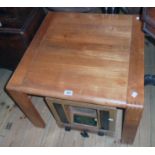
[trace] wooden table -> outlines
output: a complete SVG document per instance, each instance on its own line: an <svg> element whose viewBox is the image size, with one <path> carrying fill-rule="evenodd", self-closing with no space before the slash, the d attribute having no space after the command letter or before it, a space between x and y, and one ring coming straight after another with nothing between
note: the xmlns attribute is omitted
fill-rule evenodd
<svg viewBox="0 0 155 155"><path fill-rule="evenodd" d="M127 143L133 143L143 110L144 98L144 37L141 31L141 26L140 22L135 16L123 15L84 14L82 13L49 13L46 17L43 23L30 45L17 68L7 86L7 90L25 114L35 126L41 127L45 127L45 124L38 112L31 102L29 95L37 95L45 97L51 97L73 101L89 103L97 105L121 108L124 110L124 116L122 138L122 142ZM65 94L65 90L71 90L73 94L69 95Z"/></svg>

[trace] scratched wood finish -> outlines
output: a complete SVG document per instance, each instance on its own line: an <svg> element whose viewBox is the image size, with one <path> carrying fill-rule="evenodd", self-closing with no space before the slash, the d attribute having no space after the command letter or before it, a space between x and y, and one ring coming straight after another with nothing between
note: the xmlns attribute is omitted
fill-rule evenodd
<svg viewBox="0 0 155 155"><path fill-rule="evenodd" d="M131 108L139 108L143 109L144 97L144 91L143 82L144 78L143 47L143 35L140 29L140 21L136 20L136 16L116 15L90 14L74 13L49 13L43 23L29 47L7 86L8 91L15 91L21 93L44 96L45 97L52 97L88 103L92 103L104 106L110 106L128 109ZM63 91L67 89L72 90L74 94L71 96L65 96ZM131 96L132 91L136 91L139 95L133 99ZM124 130L122 139L127 142L126 135L128 132ZM42 124L42 120L39 116L35 121ZM139 120L142 117L134 111L133 115L138 116ZM134 127L138 128L139 121L136 122ZM128 123L128 119L125 119L124 125ZM135 139L131 136L130 143ZM127 110L125 113L125 118L131 117L126 115ZM16 96L12 95L13 99L18 97ZM31 110L33 105L29 103ZM32 120L33 115L28 117ZM136 130L132 130L135 132L129 134L135 134ZM127 127L125 125L123 129Z"/></svg>

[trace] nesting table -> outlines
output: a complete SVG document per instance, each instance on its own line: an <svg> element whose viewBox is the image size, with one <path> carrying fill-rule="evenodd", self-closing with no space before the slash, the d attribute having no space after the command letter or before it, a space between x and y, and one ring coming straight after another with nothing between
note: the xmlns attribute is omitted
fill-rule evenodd
<svg viewBox="0 0 155 155"><path fill-rule="evenodd" d="M73 111L78 111L79 109L75 109L76 104L86 108L88 104L90 109L90 107L101 107L121 109L123 113L122 124L122 142L127 143L133 143L140 120L142 115L144 102L144 36L141 30L141 23L136 16L126 15L111 15L97 14L75 13L48 13L42 24L24 55L22 59L7 85L7 89L9 93L29 119L36 127L45 127L45 124L39 113L35 108L29 96L34 95L44 97L48 99L62 100L71 103ZM87 114L94 113L94 112L87 108ZM77 115L76 120L80 119Z"/></svg>

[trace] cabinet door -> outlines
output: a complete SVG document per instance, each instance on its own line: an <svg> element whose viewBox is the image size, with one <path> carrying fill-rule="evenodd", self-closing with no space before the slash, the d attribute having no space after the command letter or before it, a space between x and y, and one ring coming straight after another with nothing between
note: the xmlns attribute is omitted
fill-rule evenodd
<svg viewBox="0 0 155 155"><path fill-rule="evenodd" d="M103 130L106 136L107 135L113 137L116 141L121 139L122 129L123 113L123 109L119 109L115 108L116 109L104 108L106 109L99 110L98 114L100 122L100 128L101 132Z"/></svg>
<svg viewBox="0 0 155 155"><path fill-rule="evenodd" d="M69 122L69 121L66 114L64 107L64 105L58 100L57 100L50 98L46 98L46 101L52 114L56 121L59 125L68 124Z"/></svg>
<svg viewBox="0 0 155 155"><path fill-rule="evenodd" d="M69 123L66 116L65 112L62 105L58 103L55 103L54 101L53 105L62 123Z"/></svg>
<svg viewBox="0 0 155 155"><path fill-rule="evenodd" d="M117 112L117 110L107 109L102 109L104 110L100 110L100 123L101 129L114 132L115 130L116 121L117 117L116 118Z"/></svg>

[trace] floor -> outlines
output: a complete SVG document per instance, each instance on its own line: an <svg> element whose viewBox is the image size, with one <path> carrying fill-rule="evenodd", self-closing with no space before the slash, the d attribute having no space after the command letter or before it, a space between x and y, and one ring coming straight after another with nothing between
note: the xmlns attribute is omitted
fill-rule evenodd
<svg viewBox="0 0 155 155"><path fill-rule="evenodd" d="M7 82L11 74L11 71L4 69L0 69L0 146L56 146L60 147L67 146L108 146L114 147L117 146L155 146L155 118L154 120L155 114L155 87L151 86L145 86L145 106L144 111L136 137L133 145L128 145L117 142L114 138L106 136L99 136L95 134L89 134L89 138L83 138L78 131L74 131L72 130L69 132L64 131L64 129L58 127L55 122L52 115L50 114L49 109L45 105L43 99L40 97L33 97L32 99L36 107L41 114L47 125L45 129L42 129L34 127L14 103L6 93L4 89ZM150 73L155 73L155 46L147 40L145 42L145 73L149 74Z"/></svg>

